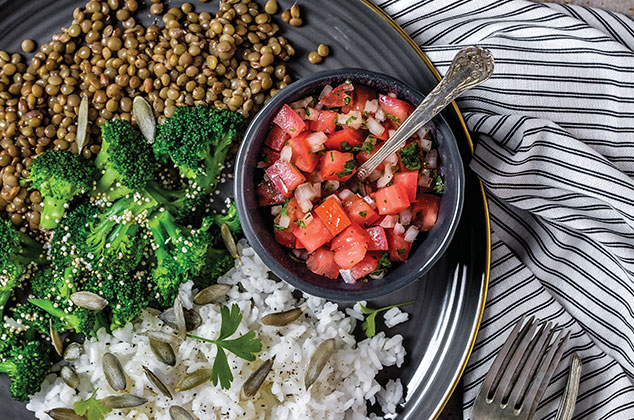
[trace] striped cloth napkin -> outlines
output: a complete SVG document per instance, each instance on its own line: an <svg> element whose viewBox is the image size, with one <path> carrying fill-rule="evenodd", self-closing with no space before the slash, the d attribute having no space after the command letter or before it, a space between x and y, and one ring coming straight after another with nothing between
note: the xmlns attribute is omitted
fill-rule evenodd
<svg viewBox="0 0 634 420"><path fill-rule="evenodd" d="M374 0L415 39L443 75L459 48L473 44L491 49L497 63L492 79L457 100L477 144L471 168L485 184L490 208L492 232L492 261L487 303L476 345L464 375L463 415L467 420L483 379L515 322L526 313L571 329L572 340L536 414L536 419L553 419L565 384L570 353L575 351L582 357L583 371L575 414L575 419L634 419L634 20L626 16L597 9L514 0Z"/></svg>

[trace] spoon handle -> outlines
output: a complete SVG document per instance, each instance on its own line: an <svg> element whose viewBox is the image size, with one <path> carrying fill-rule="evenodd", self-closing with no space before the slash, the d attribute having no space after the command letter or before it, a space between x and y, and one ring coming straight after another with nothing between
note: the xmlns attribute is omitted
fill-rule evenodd
<svg viewBox="0 0 634 420"><path fill-rule="evenodd" d="M359 168L357 175L358 179L363 180L390 155L404 146L406 140L461 94L487 80L493 72L494 62L492 55L489 50L475 46L470 46L458 52L446 74L436 87L432 90L382 147L363 164Z"/></svg>

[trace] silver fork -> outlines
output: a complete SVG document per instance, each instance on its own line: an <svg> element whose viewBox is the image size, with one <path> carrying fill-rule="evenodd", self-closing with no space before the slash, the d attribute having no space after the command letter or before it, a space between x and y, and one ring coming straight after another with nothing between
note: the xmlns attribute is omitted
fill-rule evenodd
<svg viewBox="0 0 634 420"><path fill-rule="evenodd" d="M524 324L525 316L517 323L495 360L476 399L471 415L472 420L528 420L532 418L562 356L570 335L550 322L542 323L532 317Z"/></svg>

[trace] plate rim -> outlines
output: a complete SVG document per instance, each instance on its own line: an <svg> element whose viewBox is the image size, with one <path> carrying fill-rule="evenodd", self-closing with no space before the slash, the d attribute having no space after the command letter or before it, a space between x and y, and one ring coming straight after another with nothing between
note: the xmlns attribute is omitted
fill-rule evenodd
<svg viewBox="0 0 634 420"><path fill-rule="evenodd" d="M472 338L459 371L443 401L437 407L431 419L437 419L447 404L456 389L459 382L463 375L471 355L473 351L482 320L485 307L490 278L491 246L490 216L487 198L482 182L478 178L484 207L485 239L486 246L485 259L485 272L482 296L479 306L479 312L477 321ZM407 42L423 61L438 81L442 79L440 73L429 58L420 47L404 30L399 24L381 8L375 4L370 0L359 0L363 4L385 21ZM474 144L461 112L455 101L451 101L451 105L460 122L463 129L472 155L474 154Z"/></svg>

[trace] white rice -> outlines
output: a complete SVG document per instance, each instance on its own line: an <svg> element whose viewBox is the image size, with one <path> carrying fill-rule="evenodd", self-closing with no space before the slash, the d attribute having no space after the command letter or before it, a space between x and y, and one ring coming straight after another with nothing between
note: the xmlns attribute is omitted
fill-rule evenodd
<svg viewBox="0 0 634 420"><path fill-rule="evenodd" d="M293 289L285 283L268 278L268 270L244 240L238 244L242 260L218 282L240 286L231 289L224 304L238 303L243 316L237 335L255 330L264 347L255 362L248 362L228 352L228 360L235 378L229 390L223 390L209 382L192 390L175 394L172 400L154 392L141 367L148 366L172 389L185 374L204 367L211 367L216 354L215 345L188 338L175 347L178 363L174 368L160 363L153 354L144 332L150 330L173 332L147 310L133 323L109 335L102 331L98 338L84 342L85 353L73 364L81 379L77 392L66 385L54 373L48 377L39 393L33 396L26 406L40 419L51 419L44 411L59 407L72 407L75 402L88 398L95 388L99 399L115 393L104 379L101 363L103 353L110 351L120 359L128 377L128 392L149 399L148 403L136 409L112 411L105 419L171 420L167 409L173 405L181 405L201 420L214 419L336 420L382 419L372 413L368 418L367 405L377 403L386 415L393 414L403 398L403 387L399 379L390 380L383 388L374 378L384 366L401 366L406 354L400 334L389 338L383 333L357 343L353 335L357 320L362 320L359 306L342 312L335 303L306 295L299 302L292 294ZM317 381L307 392L304 388L303 381L306 364L318 344L329 338L336 338L337 348ZM276 355L273 368L254 400L241 401L239 395L242 384L260 363ZM220 325L220 304L197 307L204 323L192 334L212 339L218 336ZM259 319L265 314L289 309L304 304L307 308L300 319L282 328L261 325ZM180 295L184 307L192 307L193 283L182 285ZM385 315L386 325L405 321L402 311L388 311Z"/></svg>

